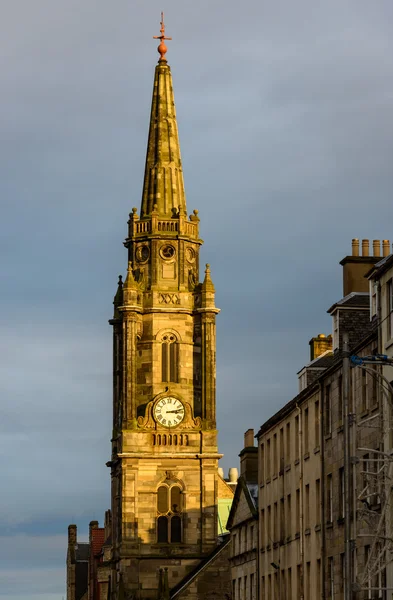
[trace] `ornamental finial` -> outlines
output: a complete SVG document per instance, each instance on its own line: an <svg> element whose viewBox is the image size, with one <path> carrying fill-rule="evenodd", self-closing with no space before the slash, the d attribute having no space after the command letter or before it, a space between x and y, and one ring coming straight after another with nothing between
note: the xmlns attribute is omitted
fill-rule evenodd
<svg viewBox="0 0 393 600"><path fill-rule="evenodd" d="M166 61L165 55L167 51L167 47L164 42L164 40L172 40L172 38L170 37L166 37L165 34L164 13L162 12L161 12L161 23L160 21L161 26L160 31L161 35L159 36L153 36L153 39L159 39L161 40L159 45L157 49L160 55L159 63L161 61Z"/></svg>

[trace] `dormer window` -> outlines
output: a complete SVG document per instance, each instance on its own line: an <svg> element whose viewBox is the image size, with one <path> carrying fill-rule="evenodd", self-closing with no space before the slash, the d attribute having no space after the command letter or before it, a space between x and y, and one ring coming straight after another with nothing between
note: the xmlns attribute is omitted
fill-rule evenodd
<svg viewBox="0 0 393 600"><path fill-rule="evenodd" d="M334 351L339 348L339 312L337 309L332 316L333 316L333 351Z"/></svg>
<svg viewBox="0 0 393 600"><path fill-rule="evenodd" d="M378 305L377 298L378 287L377 283L372 281L370 284L371 303L370 304L370 318L372 319L377 316L377 309Z"/></svg>

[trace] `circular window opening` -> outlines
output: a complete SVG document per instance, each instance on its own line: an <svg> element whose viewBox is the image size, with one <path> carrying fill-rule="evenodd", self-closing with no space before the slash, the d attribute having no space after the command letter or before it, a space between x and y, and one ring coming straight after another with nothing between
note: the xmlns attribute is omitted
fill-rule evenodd
<svg viewBox="0 0 393 600"><path fill-rule="evenodd" d="M187 247L186 250L186 257L188 262L191 263L195 262L196 256L194 249L191 247Z"/></svg>
<svg viewBox="0 0 393 600"><path fill-rule="evenodd" d="M139 246L136 251L136 258L138 262L142 263L146 262L149 258L149 254L150 254L148 246Z"/></svg>
<svg viewBox="0 0 393 600"><path fill-rule="evenodd" d="M162 258L166 260L169 260L173 258L175 254L175 249L173 246L169 245L165 245L161 247L160 252Z"/></svg>

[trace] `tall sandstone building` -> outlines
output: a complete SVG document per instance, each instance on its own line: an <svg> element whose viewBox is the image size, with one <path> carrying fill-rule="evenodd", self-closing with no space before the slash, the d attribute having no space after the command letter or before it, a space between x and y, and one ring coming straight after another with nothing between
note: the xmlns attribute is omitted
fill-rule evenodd
<svg viewBox="0 0 393 600"><path fill-rule="evenodd" d="M165 58L164 27L162 23L159 62L155 69L150 125L140 215L134 207L128 222L128 236L125 241L128 257L128 269L124 285L120 277L114 301L113 330L113 422L111 467L112 549L110 586L113 598L155 598L162 578L165 595L165 586L171 590L171 597L205 597L217 587L216 597L224 597L228 569L219 563L220 546L217 541L217 498L224 483L218 474L218 458L216 419L216 319L215 292L208 264L201 284L199 254L201 246L198 211L188 216L187 211L171 71ZM215 564L216 578L208 585L208 571Z"/></svg>

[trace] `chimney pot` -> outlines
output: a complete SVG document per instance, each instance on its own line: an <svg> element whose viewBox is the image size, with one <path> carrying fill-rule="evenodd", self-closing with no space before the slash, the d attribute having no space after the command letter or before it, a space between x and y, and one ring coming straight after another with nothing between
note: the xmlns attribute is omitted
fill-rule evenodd
<svg viewBox="0 0 393 600"><path fill-rule="evenodd" d="M363 239L362 242L362 256L369 256L369 240L367 239Z"/></svg>
<svg viewBox="0 0 393 600"><path fill-rule="evenodd" d="M233 483L237 482L238 476L238 469L236 468L230 468L229 471L228 475L229 479L229 482Z"/></svg>
<svg viewBox="0 0 393 600"><path fill-rule="evenodd" d="M374 257L380 257L381 255L381 249L380 240L373 240L373 253Z"/></svg>
<svg viewBox="0 0 393 600"><path fill-rule="evenodd" d="M359 239L355 238L353 239L352 240L352 256L359 256Z"/></svg>
<svg viewBox="0 0 393 600"><path fill-rule="evenodd" d="M389 255L390 251L390 241L388 240L383 240L382 242L383 252L383 256L385 257Z"/></svg>

